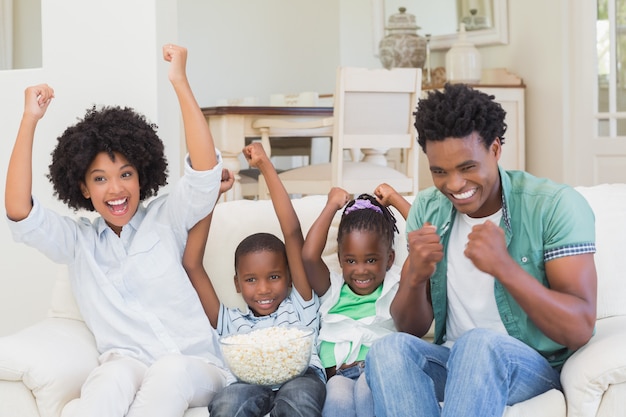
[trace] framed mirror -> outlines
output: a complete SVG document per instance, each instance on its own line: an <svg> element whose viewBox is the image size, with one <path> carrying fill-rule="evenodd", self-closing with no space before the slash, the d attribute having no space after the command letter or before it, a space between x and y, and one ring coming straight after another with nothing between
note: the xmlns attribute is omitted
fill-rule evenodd
<svg viewBox="0 0 626 417"><path fill-rule="evenodd" d="M430 0L372 0L373 10L375 43L377 48L379 41L387 34L385 30L389 17L393 14L398 13L399 7L406 7L406 12L415 15L417 24L420 28L417 33L422 36L431 34L430 50L440 50L449 49L456 40L459 25L462 21L466 25L467 39L476 45L508 44L508 13L507 0L438 0L434 2Z"/></svg>

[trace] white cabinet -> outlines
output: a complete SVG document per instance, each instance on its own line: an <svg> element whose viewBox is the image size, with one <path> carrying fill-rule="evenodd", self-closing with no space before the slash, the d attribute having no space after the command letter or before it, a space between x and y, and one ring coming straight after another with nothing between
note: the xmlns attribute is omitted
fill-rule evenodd
<svg viewBox="0 0 626 417"><path fill-rule="evenodd" d="M473 87L488 94L495 96L495 100L501 104L506 113L505 121L507 126L500 164L503 168L511 170L525 170L525 123L524 100L525 88L520 86L496 86L492 87L484 86ZM419 189L427 188L433 184L426 156L420 149L419 166ZM426 90L422 93L425 95L428 90Z"/></svg>

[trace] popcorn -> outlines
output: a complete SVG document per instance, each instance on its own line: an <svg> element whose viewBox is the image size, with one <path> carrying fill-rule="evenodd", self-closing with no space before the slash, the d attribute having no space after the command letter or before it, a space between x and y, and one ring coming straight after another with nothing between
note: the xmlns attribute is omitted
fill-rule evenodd
<svg viewBox="0 0 626 417"><path fill-rule="evenodd" d="M303 327L270 327L222 337L220 341L224 358L232 373L241 381L252 384L271 386L275 388L293 378L303 374L309 365L314 339L314 333L312 329Z"/></svg>

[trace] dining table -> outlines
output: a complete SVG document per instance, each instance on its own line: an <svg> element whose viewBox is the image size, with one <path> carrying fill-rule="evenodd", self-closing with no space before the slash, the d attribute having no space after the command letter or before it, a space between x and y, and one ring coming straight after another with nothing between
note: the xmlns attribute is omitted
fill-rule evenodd
<svg viewBox="0 0 626 417"><path fill-rule="evenodd" d="M252 126L254 121L258 119L279 119L291 122L312 122L333 116L333 107L261 106L219 106L215 107L205 107L201 109L207 121L214 140L215 145L221 152L224 167L232 171L235 178L234 186L222 196L223 202L242 198L240 178L241 163L239 157L248 139L260 138L261 134L260 130ZM332 137L332 126L324 126L313 129L304 129L300 128L294 129L275 129L271 131L271 137L284 138L321 137Z"/></svg>

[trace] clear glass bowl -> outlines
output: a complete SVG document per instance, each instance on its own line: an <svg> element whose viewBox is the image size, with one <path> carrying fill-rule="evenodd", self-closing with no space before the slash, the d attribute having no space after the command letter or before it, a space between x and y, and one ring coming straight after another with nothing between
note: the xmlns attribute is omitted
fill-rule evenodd
<svg viewBox="0 0 626 417"><path fill-rule="evenodd" d="M292 378L302 375L307 370L310 360L315 336L313 329L302 326L281 326L253 330L221 337L220 342L222 353L226 363L230 370L240 381L258 385L269 386L275 389Z"/></svg>

